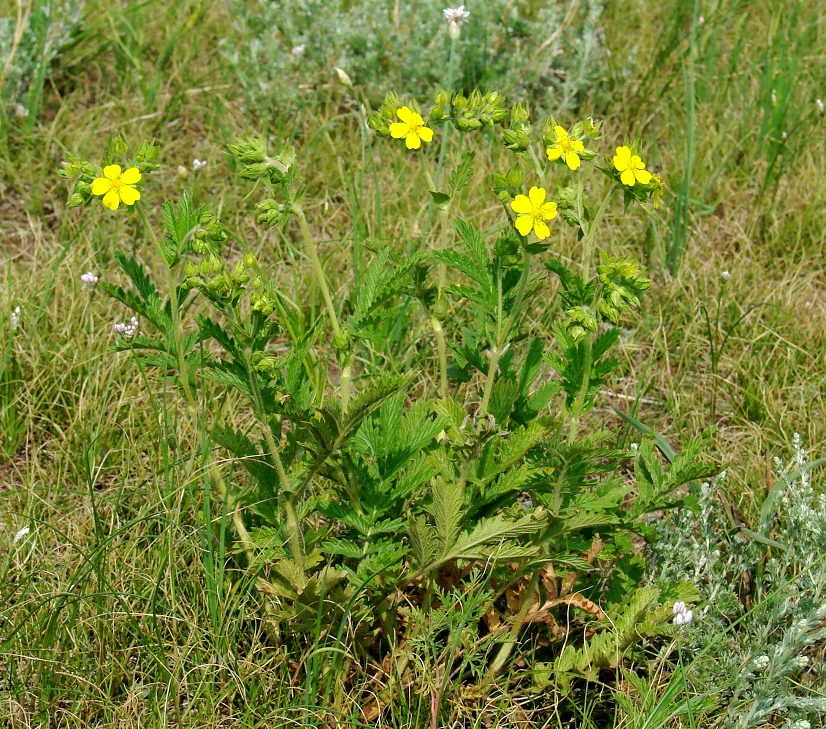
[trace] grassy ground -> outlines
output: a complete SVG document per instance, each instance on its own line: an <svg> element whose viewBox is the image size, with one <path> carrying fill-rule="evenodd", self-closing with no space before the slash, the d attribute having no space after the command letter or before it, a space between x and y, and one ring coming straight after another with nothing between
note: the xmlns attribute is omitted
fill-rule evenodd
<svg viewBox="0 0 826 729"><path fill-rule="evenodd" d="M46 88L43 116L31 135L12 128L3 142L0 211L3 269L1 341L8 364L0 389L0 493L9 545L6 580L0 587L3 687L0 693L0 726L259 726L267 718L300 725L310 716L282 708L316 701L313 685L289 686L301 673L269 639L242 574L225 580L219 606L208 603L201 572L200 498L187 457L197 439L158 376L140 371L128 356L110 354L111 322L124 315L110 301L90 295L79 282L81 272L113 273L112 246L139 251L146 245L133 220L82 217L64 209L65 187L55 174L64 148L94 157L109 134L120 129L133 140L154 136L160 141L163 169L152 181L152 199L175 195L191 184L199 198L212 200L230 229L252 244L295 300L319 307L318 293L295 289L295 269L308 266L295 242L258 228L241 187L233 183L224 144L254 126L214 48L229 19L221 3L185 6L189 26L166 60L162 51L181 8L150 3L130 7L107 4L90 16L90 29ZM814 101L824 90L824 8L814 4L740 3L658 4L633 0L608 4L604 18L606 48L604 78L581 103L583 114L603 117L612 137L640 138L670 189L657 224L617 215L609 221L610 247L642 256L655 279L638 326L623 337L624 367L591 416L615 429L624 427L612 407L633 412L675 445L711 426L715 456L729 471L730 499L740 518L750 525L767 486L769 456L785 454L792 431L814 447L826 443L826 227L826 120ZM351 254L352 217L342 181L359 170L347 151L360 143L341 88L331 84L320 108L277 121L277 133L294 136L318 204L308 211L331 272L343 267ZM381 149L384 236L404 242L424 226L425 207L408 191L426 183L399 150ZM496 207L480 174L465 193L468 215L482 225ZM487 718L510 717L510 726L529 726L516 694L498 696ZM183 180L175 170L196 158L209 160L207 167ZM552 696L533 720L557 723ZM535 312L536 326L547 326L556 305L549 291L548 310ZM12 548L10 535L30 524L32 536ZM19 304L23 323L11 336L9 312ZM237 417L232 402L213 405L224 418ZM558 241L562 258L580 255L571 242ZM683 251L675 268L674 240ZM365 200L374 200L369 177Z"/></svg>

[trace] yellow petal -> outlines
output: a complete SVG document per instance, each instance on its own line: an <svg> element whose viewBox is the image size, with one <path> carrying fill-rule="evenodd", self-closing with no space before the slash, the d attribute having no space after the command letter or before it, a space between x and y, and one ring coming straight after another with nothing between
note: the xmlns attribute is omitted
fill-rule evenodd
<svg viewBox="0 0 826 729"><path fill-rule="evenodd" d="M415 112L411 112L411 125L415 127L419 127L424 125L424 120L421 115Z"/></svg>
<svg viewBox="0 0 826 729"><path fill-rule="evenodd" d="M557 209L557 203L553 201L549 201L543 205L541 209L542 215L545 220L551 220L557 217L558 212Z"/></svg>
<svg viewBox="0 0 826 729"><path fill-rule="evenodd" d="M431 142L433 138L433 131L430 127L421 126L416 132L421 139L425 142Z"/></svg>
<svg viewBox="0 0 826 729"><path fill-rule="evenodd" d="M410 131L406 138L406 147L409 149L419 149L421 146L421 140L418 133Z"/></svg>
<svg viewBox="0 0 826 729"><path fill-rule="evenodd" d="M112 210L117 210L119 206L120 201L120 197L116 190L111 190L105 194L102 201L104 206Z"/></svg>
<svg viewBox="0 0 826 729"><path fill-rule="evenodd" d="M97 196L106 194L111 188L111 181L105 178L94 178L92 185L92 194Z"/></svg>
<svg viewBox="0 0 826 729"><path fill-rule="evenodd" d="M121 179L124 184L131 185L137 184L142 178L140 171L136 168L132 167L123 172Z"/></svg>
<svg viewBox="0 0 826 729"><path fill-rule="evenodd" d="M136 201L140 199L140 192L133 187L128 185L125 185L119 190L121 201L127 205L133 205Z"/></svg>
<svg viewBox="0 0 826 729"><path fill-rule="evenodd" d="M119 178L121 174L121 167L115 164L104 167L103 172L104 176L110 180L115 180Z"/></svg>
<svg viewBox="0 0 826 729"><path fill-rule="evenodd" d="M406 123L396 122L389 125L391 137L398 139L403 138L407 135L409 131L409 127Z"/></svg>
<svg viewBox="0 0 826 729"><path fill-rule="evenodd" d="M560 145L554 145L546 149L547 156L550 161L557 161L562 154L562 149Z"/></svg>
<svg viewBox="0 0 826 729"><path fill-rule="evenodd" d="M652 175L649 171L637 169L634 173L636 180L643 184L647 184L651 181Z"/></svg>
<svg viewBox="0 0 826 729"><path fill-rule="evenodd" d="M408 124L410 123L413 117L413 113L406 105L397 110L397 115L400 120Z"/></svg>
<svg viewBox="0 0 826 729"><path fill-rule="evenodd" d="M561 142L568 137L567 131L563 128L558 125L554 127L554 131L556 136L557 141Z"/></svg>
<svg viewBox="0 0 826 729"><path fill-rule="evenodd" d="M585 147L584 148L584 143L580 140L575 140L571 142L571 147L574 151L579 152L584 151Z"/></svg>
<svg viewBox="0 0 826 729"><path fill-rule="evenodd" d="M621 182L628 186L633 186L635 183L635 178L634 174L631 170L627 169L622 172L621 177Z"/></svg>
<svg viewBox="0 0 826 729"><path fill-rule="evenodd" d="M541 206L544 202L546 197L546 191L542 188L541 188L535 186L530 188L529 193L529 198L532 205L537 207Z"/></svg>
<svg viewBox="0 0 826 729"><path fill-rule="evenodd" d="M520 215L515 221L515 227L521 235L526 236L530 234L534 224L534 218L530 215Z"/></svg>
<svg viewBox="0 0 826 729"><path fill-rule="evenodd" d="M511 203L511 207L514 212L521 214L530 214L533 208L528 197L522 194L518 194Z"/></svg>
<svg viewBox="0 0 826 729"><path fill-rule="evenodd" d="M637 154L631 157L628 167L633 170L640 169L644 169L645 165Z"/></svg>
<svg viewBox="0 0 826 729"><path fill-rule="evenodd" d="M579 155L573 151L569 151L566 155L565 160L568 166L571 170L575 170L579 168L581 163Z"/></svg>
<svg viewBox="0 0 826 729"><path fill-rule="evenodd" d="M543 240L549 237L550 233L550 229L544 221L537 219L534 224L534 230L539 240Z"/></svg>
<svg viewBox="0 0 826 729"><path fill-rule="evenodd" d="M617 170L621 172L627 169L629 165L631 157L631 153L629 148L623 146L616 149L617 154L613 159L614 165Z"/></svg>

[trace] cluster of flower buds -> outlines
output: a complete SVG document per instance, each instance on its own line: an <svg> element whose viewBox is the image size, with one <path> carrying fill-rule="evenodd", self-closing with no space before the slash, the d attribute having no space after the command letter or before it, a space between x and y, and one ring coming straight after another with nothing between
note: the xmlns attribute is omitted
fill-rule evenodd
<svg viewBox="0 0 826 729"><path fill-rule="evenodd" d="M502 132L502 140L506 147L512 151L517 153L527 151L531 143L531 132L530 113L527 104L522 101L512 107L510 114L510 122L509 127Z"/></svg>
<svg viewBox="0 0 826 729"><path fill-rule="evenodd" d="M575 342L580 340L587 332L596 333L597 329L597 319L587 306L576 306L565 310L566 318L564 322L564 326Z"/></svg>
<svg viewBox="0 0 826 729"><path fill-rule="evenodd" d="M681 601L677 601L673 606L672 612L674 613L673 624L679 626L686 626L692 622L693 618L693 610L687 609L686 604Z"/></svg>
<svg viewBox="0 0 826 729"><path fill-rule="evenodd" d="M122 336L129 341L134 337L139 327L139 322L134 316L127 322L118 322L114 324L113 331L117 334Z"/></svg>
<svg viewBox="0 0 826 729"><path fill-rule="evenodd" d="M291 175L295 173L295 164L296 156L294 148L290 145L285 145L273 156L269 155L266 142L263 138L251 137L237 139L235 143L227 146L229 150L241 164L239 174L242 178L253 181L259 181L267 176L272 184L280 184L289 179Z"/></svg>
<svg viewBox="0 0 826 729"><path fill-rule="evenodd" d="M460 92L452 97L449 92L441 91L436 94L434 106L430 110L428 117L433 124L451 120L458 131L468 132L502 123L508 118L508 111L504 105L504 97L499 91L493 91L483 94L477 89L467 96Z"/></svg>
<svg viewBox="0 0 826 729"><path fill-rule="evenodd" d="M624 313L632 309L638 308L640 304L640 295L651 287L650 279L645 278L643 270L639 264L631 257L609 257L602 251L602 262L597 265L598 276L603 287L598 306L600 314L610 322L617 324Z"/></svg>
<svg viewBox="0 0 826 729"><path fill-rule="evenodd" d="M221 251L228 238L228 236L218 218L212 213L205 211L200 214L197 228L194 230L191 245L191 249L198 254L217 253Z"/></svg>

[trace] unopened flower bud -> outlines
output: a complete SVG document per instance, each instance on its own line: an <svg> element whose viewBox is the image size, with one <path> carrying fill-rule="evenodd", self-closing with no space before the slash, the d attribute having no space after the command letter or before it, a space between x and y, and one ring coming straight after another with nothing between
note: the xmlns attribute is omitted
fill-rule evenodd
<svg viewBox="0 0 826 729"><path fill-rule="evenodd" d="M338 67L334 67L337 74L339 81L347 87L352 90L353 89L353 85L352 81L347 73L342 69Z"/></svg>

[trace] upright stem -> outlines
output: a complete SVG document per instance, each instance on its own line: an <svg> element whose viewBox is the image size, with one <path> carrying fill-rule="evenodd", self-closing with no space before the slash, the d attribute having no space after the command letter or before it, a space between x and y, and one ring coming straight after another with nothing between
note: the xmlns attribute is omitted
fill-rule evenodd
<svg viewBox="0 0 826 729"><path fill-rule="evenodd" d="M294 562L303 572L305 568L300 535L300 527L296 513L295 506L296 494L291 490L289 480L280 457L280 449L276 443L270 426L266 419L261 392L254 369L249 364L251 353L251 347L248 347L246 353L248 375L252 390L254 413L261 426L277 472L281 489L284 494L284 506L287 522L292 554Z"/></svg>
<svg viewBox="0 0 826 729"><path fill-rule="evenodd" d="M588 228L588 232L585 238L583 269L583 281L587 282L589 275L593 244L596 230L603 216L614 190L614 186L611 186L603 200L596 214L590 223Z"/></svg>
<svg viewBox="0 0 826 729"><path fill-rule="evenodd" d="M522 307L525 292L530 273L531 258L528 252L523 250L523 268L513 306L503 327L501 323L502 307L501 274L499 278L498 307L498 318L496 339L491 350L490 366L487 375L483 399L479 411L479 415L486 415L498 366L498 365L517 317Z"/></svg>
<svg viewBox="0 0 826 729"><path fill-rule="evenodd" d="M587 394L588 387L590 383L590 373L592 362L592 335L589 333L585 333L585 353L583 365L583 378L581 386L573 405L572 415L569 434L569 442L573 441L576 435L579 421L581 416Z"/></svg>
<svg viewBox="0 0 826 729"><path fill-rule="evenodd" d="M443 329L440 322L437 317L431 314L429 318L429 321L437 341L437 347L439 356L440 376L439 395L443 398L447 396L447 362L446 343Z"/></svg>
<svg viewBox="0 0 826 729"><path fill-rule="evenodd" d="M293 203L291 207L299 221L303 236L308 249L331 323L335 337L339 339L342 332L323 269L302 208L297 203ZM342 412L346 414L349 401L349 394L352 353L348 353L346 361L342 363L341 392Z"/></svg>
<svg viewBox="0 0 826 729"><path fill-rule="evenodd" d="M179 314L179 304L177 296L177 285L175 281L173 268L168 262L163 249L151 225L143 205L139 202L135 205L143 224L147 231L167 272L174 343L176 348L181 381L187 403L194 417L197 411L196 402L189 383L188 374L182 342Z"/></svg>
<svg viewBox="0 0 826 729"><path fill-rule="evenodd" d="M336 312L321 264L315 244L310 233L306 218L301 207L296 203L292 203L292 210L299 221L303 236L308 249L315 272L335 335L340 336L341 330Z"/></svg>

